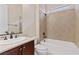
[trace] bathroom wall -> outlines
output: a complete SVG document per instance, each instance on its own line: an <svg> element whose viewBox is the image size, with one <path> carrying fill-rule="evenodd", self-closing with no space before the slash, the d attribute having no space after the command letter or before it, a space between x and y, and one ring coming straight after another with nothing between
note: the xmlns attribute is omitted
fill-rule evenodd
<svg viewBox="0 0 79 59"><path fill-rule="evenodd" d="M40 38L43 39L44 38L43 34L45 33L45 36L47 32L46 27L47 27L46 24L46 18L45 13L44 13L40 11Z"/></svg>
<svg viewBox="0 0 79 59"><path fill-rule="evenodd" d="M40 22L40 39L42 40L44 37L43 33L44 35L44 32L46 37L47 32L47 30L46 26L47 28L46 21L47 21L46 18L46 9L45 11L46 5L45 4L41 4L40 6L39 4L40 10L39 14L40 12L39 16Z"/></svg>
<svg viewBox="0 0 79 59"><path fill-rule="evenodd" d="M60 11L62 12L52 13L47 15L47 37L52 39L56 39L60 40L69 41L73 42L75 37L75 18L76 20L75 14L75 10L73 9L68 9L70 10Z"/></svg>
<svg viewBox="0 0 79 59"><path fill-rule="evenodd" d="M23 34L27 36L35 36L36 34L36 30L35 25L36 27L35 23L36 25L35 20L35 5L31 4L23 4L23 26L22 24L23 28L22 31L23 29Z"/></svg>
<svg viewBox="0 0 79 59"><path fill-rule="evenodd" d="M79 5L77 5L79 4L75 5L75 9L76 15L76 28L75 31L76 29L75 36L75 42L78 47L79 47Z"/></svg>

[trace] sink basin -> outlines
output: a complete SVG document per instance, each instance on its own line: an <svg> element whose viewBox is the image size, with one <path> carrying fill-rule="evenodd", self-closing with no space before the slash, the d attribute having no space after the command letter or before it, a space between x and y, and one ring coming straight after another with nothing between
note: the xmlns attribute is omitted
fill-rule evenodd
<svg viewBox="0 0 79 59"><path fill-rule="evenodd" d="M0 45L5 45L14 44L26 39L25 37L17 37L19 38L15 38L6 40L2 40L0 41Z"/></svg>

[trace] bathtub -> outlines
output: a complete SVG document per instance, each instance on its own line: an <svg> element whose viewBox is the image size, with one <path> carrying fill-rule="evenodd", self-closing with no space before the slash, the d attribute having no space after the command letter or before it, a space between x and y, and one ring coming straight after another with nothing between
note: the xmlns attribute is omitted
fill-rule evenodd
<svg viewBox="0 0 79 59"><path fill-rule="evenodd" d="M42 52L40 51L44 52L42 51L46 52L44 51L44 47L46 51L47 49L46 53L42 53L45 54L48 55L46 54L51 55L72 55L77 54L78 56L79 52L79 48L72 42L69 42L63 41L52 39L45 39L41 41L40 42L40 43L35 46L35 50L38 51ZM40 54L41 54L41 53L37 52Z"/></svg>

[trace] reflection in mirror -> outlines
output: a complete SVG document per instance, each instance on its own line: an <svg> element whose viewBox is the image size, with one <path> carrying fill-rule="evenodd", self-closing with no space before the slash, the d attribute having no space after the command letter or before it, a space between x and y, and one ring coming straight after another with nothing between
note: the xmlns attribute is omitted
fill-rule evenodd
<svg viewBox="0 0 79 59"><path fill-rule="evenodd" d="M0 4L0 34L5 34L5 31L8 31L8 12L7 5Z"/></svg>
<svg viewBox="0 0 79 59"><path fill-rule="evenodd" d="M0 35L5 34L7 34L8 32L8 34L12 32L15 33L22 33L22 5L20 4L0 4Z"/></svg>
<svg viewBox="0 0 79 59"><path fill-rule="evenodd" d="M21 28L22 29L21 25L22 27L21 19L22 21L22 5L20 4L11 4L9 5L8 6L8 17L9 15L8 20L8 24L9 32L20 33L22 32Z"/></svg>

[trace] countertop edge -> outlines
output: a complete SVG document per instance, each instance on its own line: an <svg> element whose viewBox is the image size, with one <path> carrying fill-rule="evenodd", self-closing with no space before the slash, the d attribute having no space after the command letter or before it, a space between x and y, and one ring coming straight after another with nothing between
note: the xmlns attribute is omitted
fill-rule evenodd
<svg viewBox="0 0 79 59"><path fill-rule="evenodd" d="M2 46L4 46L2 49L2 50L0 50L0 54L9 50L17 47L23 44L27 43L36 39L34 37L33 38L29 38L29 40L26 39L21 42L19 42L15 44L11 44L11 45L5 45L5 46L3 45ZM4 47L5 47L5 48ZM4 49L3 48L4 48Z"/></svg>

